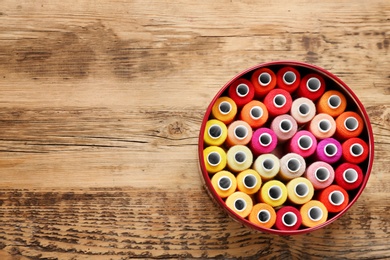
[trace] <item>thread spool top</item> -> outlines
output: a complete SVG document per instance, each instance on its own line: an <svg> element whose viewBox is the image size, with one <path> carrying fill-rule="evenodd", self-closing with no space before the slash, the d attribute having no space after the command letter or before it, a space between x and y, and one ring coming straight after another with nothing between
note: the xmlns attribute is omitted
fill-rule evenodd
<svg viewBox="0 0 390 260"><path fill-rule="evenodd" d="M271 83L272 77L268 72L264 72L260 74L258 78L258 81L261 86L267 86Z"/></svg>
<svg viewBox="0 0 390 260"><path fill-rule="evenodd" d="M208 164L212 166L216 166L220 164L221 160L221 157L219 153L212 151L214 152L210 152L207 156L207 160Z"/></svg>
<svg viewBox="0 0 390 260"><path fill-rule="evenodd" d="M335 190L336 191L332 191L329 195L329 199L328 197L330 203L335 206L340 206L344 201L345 200L344 195L341 191Z"/></svg>
<svg viewBox="0 0 390 260"><path fill-rule="evenodd" d="M341 98L337 95L331 95L328 99L328 106L333 109L337 109L341 104Z"/></svg>
<svg viewBox="0 0 390 260"><path fill-rule="evenodd" d="M349 131L354 131L359 127L359 123L357 119L354 117L347 117L344 122L345 129L347 129Z"/></svg>
<svg viewBox="0 0 390 260"><path fill-rule="evenodd" d="M327 119L323 119L318 122L318 130L323 133L325 133L329 132L332 126L330 121Z"/></svg>
<svg viewBox="0 0 390 260"><path fill-rule="evenodd" d="M298 112L300 116L304 117L309 115L310 113L310 107L307 103L303 103L299 105L298 108Z"/></svg>
<svg viewBox="0 0 390 260"><path fill-rule="evenodd" d="M257 185L257 181L256 177L252 174L247 174L243 179L243 183L245 187L249 189L253 189Z"/></svg>
<svg viewBox="0 0 390 260"><path fill-rule="evenodd" d="M320 167L315 170L314 175L317 181L318 180L320 182L325 182L329 179L330 175L330 173L328 169L324 167Z"/></svg>
<svg viewBox="0 0 390 260"><path fill-rule="evenodd" d="M282 94L278 94L274 96L273 102L275 107L279 108L283 107L286 103L287 101L286 97Z"/></svg>
<svg viewBox="0 0 390 260"><path fill-rule="evenodd" d="M280 121L279 126L279 130L284 133L286 133L290 132L293 126L292 122L290 122L292 121L288 119L284 119Z"/></svg>
<svg viewBox="0 0 390 260"><path fill-rule="evenodd" d="M287 85L291 85L296 81L296 77L297 78L295 73L291 71L288 71L284 73L283 78L283 82Z"/></svg>
<svg viewBox="0 0 390 260"><path fill-rule="evenodd" d="M296 158L290 158L287 162L287 168L289 171L294 173L299 171L301 167L301 162Z"/></svg>
<svg viewBox="0 0 390 260"><path fill-rule="evenodd" d="M262 108L258 106L255 106L250 109L250 115L252 119L256 120L260 119L263 115L263 110Z"/></svg>
<svg viewBox="0 0 390 260"><path fill-rule="evenodd" d="M358 179L358 174L356 170L351 168L347 169L343 172L343 177L344 181L351 184L356 182Z"/></svg>
<svg viewBox="0 0 390 260"><path fill-rule="evenodd" d="M297 184L294 188L294 192L297 196L301 198L306 197L309 193L309 188L306 183L301 182Z"/></svg>
<svg viewBox="0 0 390 260"><path fill-rule="evenodd" d="M243 125L239 125L234 128L234 135L238 140L242 140L246 138L248 135L248 131L247 127L246 127Z"/></svg>
<svg viewBox="0 0 390 260"><path fill-rule="evenodd" d="M245 153L246 152L240 151L236 152L234 155L234 159L237 164L241 164L245 163L246 159L247 161L247 157Z"/></svg>
<svg viewBox="0 0 390 260"><path fill-rule="evenodd" d="M317 221L321 220L323 216L323 212L321 208L317 206L315 206L311 207L308 211L308 215L309 219L313 221Z"/></svg>
<svg viewBox="0 0 390 260"><path fill-rule="evenodd" d="M272 136L268 133L262 133L261 135L260 133L259 139L259 143L263 146L265 147L270 145L272 142Z"/></svg>
<svg viewBox="0 0 390 260"><path fill-rule="evenodd" d="M299 137L298 141L298 145L301 150L307 150L311 148L313 144L313 140L309 137L311 136L305 135L301 135L303 136Z"/></svg>
<svg viewBox="0 0 390 260"><path fill-rule="evenodd" d="M217 139L221 136L223 132L222 128L218 125L216 124L214 124L209 127L208 132L209 137L213 139Z"/></svg>
<svg viewBox="0 0 390 260"><path fill-rule="evenodd" d="M306 83L306 88L307 86L308 91L313 92L315 92L319 90L321 86L321 83L319 79L315 77L312 77L308 79Z"/></svg>
<svg viewBox="0 0 390 260"><path fill-rule="evenodd" d="M335 156L337 153L338 149L336 145L332 143L327 143L329 144L326 144L324 148L324 152L326 156L331 157Z"/></svg>
<svg viewBox="0 0 390 260"><path fill-rule="evenodd" d="M226 176L222 176L218 181L218 185L219 189L223 190L224 191L229 190L231 188L232 184L232 183L231 179Z"/></svg>
<svg viewBox="0 0 390 260"><path fill-rule="evenodd" d="M350 146L350 153L352 156L357 157L362 155L364 151L364 149L362 145L358 143L355 143Z"/></svg>
<svg viewBox="0 0 390 260"><path fill-rule="evenodd" d="M240 97L245 97L247 96L249 92L249 88L247 84L242 83L240 84L236 87L236 94Z"/></svg>
<svg viewBox="0 0 390 260"><path fill-rule="evenodd" d="M230 103L226 101L223 101L219 104L218 108L220 113L224 115L226 115L230 113L232 109L232 107Z"/></svg>
<svg viewBox="0 0 390 260"><path fill-rule="evenodd" d="M267 223L271 218L271 214L268 210L264 209L263 209L259 211L257 215L257 218L260 223Z"/></svg>
<svg viewBox="0 0 390 260"><path fill-rule="evenodd" d="M294 226L297 222L298 220L296 214L292 212L287 212L283 214L282 218L282 222L285 226L290 227Z"/></svg>
<svg viewBox="0 0 390 260"><path fill-rule="evenodd" d="M282 193L283 193L282 189L278 186L276 185L271 186L268 190L268 197L272 200L276 200L274 201L281 199L282 197Z"/></svg>
<svg viewBox="0 0 390 260"><path fill-rule="evenodd" d="M247 206L247 204L245 200L240 198L239 198L235 200L234 203L234 207L236 211L241 212L245 210Z"/></svg>
<svg viewBox="0 0 390 260"><path fill-rule="evenodd" d="M262 164L262 168L267 172L269 172L273 170L275 166L275 162L271 159L267 158L264 160L263 160Z"/></svg>

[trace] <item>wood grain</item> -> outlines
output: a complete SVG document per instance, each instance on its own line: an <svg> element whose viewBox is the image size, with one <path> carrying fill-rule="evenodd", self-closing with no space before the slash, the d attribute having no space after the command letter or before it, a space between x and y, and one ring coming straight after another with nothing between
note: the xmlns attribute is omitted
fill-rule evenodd
<svg viewBox="0 0 390 260"><path fill-rule="evenodd" d="M169 258L290 259L377 259L390 258L389 201L390 181L388 177L390 133L390 1L328 1L315 3L305 0L260 3L253 1L153 1L149 3L142 1L20 1L2 0L0 11L0 173L0 259L88 259ZM197 148L199 129L204 112L212 98L224 84L237 73L258 63L279 59L300 60L321 66L338 76L352 88L367 109L375 135L375 162L367 188L354 206L340 219L325 228L307 235L282 237L252 231L231 220L211 200L203 189L198 169Z"/></svg>

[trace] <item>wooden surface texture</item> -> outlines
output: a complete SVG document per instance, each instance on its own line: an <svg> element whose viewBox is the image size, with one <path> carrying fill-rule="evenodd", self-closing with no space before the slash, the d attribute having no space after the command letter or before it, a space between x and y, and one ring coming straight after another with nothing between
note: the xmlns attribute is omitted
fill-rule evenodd
<svg viewBox="0 0 390 260"><path fill-rule="evenodd" d="M209 1L136 1L114 0L26 1L0 0L0 259L119 259L138 258L175 259L179 258L278 259L373 259L390 258L390 34L390 0L320 1ZM224 84L240 71L262 62L287 59L308 62L329 70L349 85L364 104L371 119L375 136L375 159L371 177L365 190L355 205L340 219L323 229L306 235L283 237L252 231L231 220L215 205L203 189L198 168L197 147L199 131L204 112L213 97Z"/></svg>

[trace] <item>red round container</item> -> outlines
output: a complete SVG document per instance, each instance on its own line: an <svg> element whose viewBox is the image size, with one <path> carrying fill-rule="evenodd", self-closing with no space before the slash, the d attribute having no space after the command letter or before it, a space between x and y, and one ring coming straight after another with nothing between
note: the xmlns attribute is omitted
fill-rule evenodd
<svg viewBox="0 0 390 260"><path fill-rule="evenodd" d="M259 231L282 235L304 234L324 227L336 220L346 213L351 206L355 203L363 191L368 181L373 164L374 152L374 144L373 133L369 118L364 107L358 98L348 86L336 76L322 68L306 63L294 61L274 61L260 64L243 71L227 82L215 96L208 107L204 116L199 134L198 149L199 161L202 179L206 190L212 199L232 218L245 226ZM293 68L299 72L302 80L305 75L315 73L323 77L326 84L326 91L331 90L336 90L344 94L347 100L347 107L346 111L353 111L359 114L364 122L364 127L363 132L358 136L368 144L369 150L369 156L364 162L359 164L363 172L363 181L359 188L348 192L349 198L349 203L343 210L337 213L329 213L327 220L323 223L311 228L307 228L302 226L297 230L279 230L274 227L270 228L266 228L259 226L240 216L225 205L225 200L220 197L212 185L211 180L212 175L207 172L204 160L203 151L207 146L204 141L205 126L208 120L212 119L211 111L214 104L219 97L225 96L229 96L228 92L230 85L239 79L245 79L250 81L253 72L261 68L271 69L276 74L281 69L288 66ZM298 94L299 90L295 90L291 93L294 98L298 98L302 93ZM263 101L264 96L255 96L254 100L258 100ZM235 120L239 120L239 113L242 108L238 108L238 112L236 116ZM299 210L300 204L295 207ZM319 102L316 99L315 103ZM257 159L254 156L253 160ZM291 204L286 205L291 206Z"/></svg>

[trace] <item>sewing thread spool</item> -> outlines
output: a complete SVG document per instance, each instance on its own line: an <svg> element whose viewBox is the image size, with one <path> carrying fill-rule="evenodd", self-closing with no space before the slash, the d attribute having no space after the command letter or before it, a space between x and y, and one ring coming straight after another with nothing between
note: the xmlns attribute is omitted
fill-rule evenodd
<svg viewBox="0 0 390 260"><path fill-rule="evenodd" d="M275 88L276 84L276 76L273 71L267 68L262 68L258 69L253 73L251 77L251 81L254 87L255 92L255 96L258 98L264 97L269 91Z"/></svg>
<svg viewBox="0 0 390 260"><path fill-rule="evenodd" d="M342 147L340 143L336 139L332 138L326 138L322 140L317 144L316 155L316 156L319 161L323 161L328 163L331 164L338 162L342 155Z"/></svg>
<svg viewBox="0 0 390 260"><path fill-rule="evenodd" d="M319 75L317 74L311 73L304 76L301 81L297 93L298 96L307 98L313 101L315 101L321 97L325 91L325 82L323 78Z"/></svg>
<svg viewBox="0 0 390 260"><path fill-rule="evenodd" d="M237 106L233 100L234 99L232 99L228 97L221 97L217 99L212 108L212 115L214 118L219 120L225 124L230 124L234 119L237 113Z"/></svg>
<svg viewBox="0 0 390 260"><path fill-rule="evenodd" d="M359 138L350 138L342 144L342 149L343 153L342 156L344 160L344 161L356 164L359 164L366 160L368 156L368 150L369 150L368 146L366 142Z"/></svg>
<svg viewBox="0 0 390 260"><path fill-rule="evenodd" d="M297 131L298 127L298 126L295 120L292 116L286 114L284 115L280 115L274 118L271 123L270 128L276 135L278 140L278 143L282 143L285 142L293 137Z"/></svg>
<svg viewBox="0 0 390 260"><path fill-rule="evenodd" d="M245 79L241 78L232 83L229 88L228 93L229 97L233 99L236 104L239 108L243 106L254 98L254 88L251 82Z"/></svg>
<svg viewBox="0 0 390 260"><path fill-rule="evenodd" d="M239 191L237 191L228 197L227 196L226 203L225 201L227 207L229 208L238 215L242 217L242 218L246 218L250 213L251 212L253 207L253 203L251 197L247 194L243 192Z"/></svg>
<svg viewBox="0 0 390 260"><path fill-rule="evenodd" d="M213 174L217 172L221 171L225 168L227 161L227 157L225 152L222 148L215 146L210 146L206 148L205 148L203 152L205 166L208 173Z"/></svg>
<svg viewBox="0 0 390 260"><path fill-rule="evenodd" d="M321 202L317 200L312 200L303 205L300 210L300 213L302 217L302 225L311 228L324 223L327 220L328 216L328 211L324 204Z"/></svg>
<svg viewBox="0 0 390 260"><path fill-rule="evenodd" d="M302 176L305 171L306 167L306 163L304 159L301 155L294 153L289 153L285 155L280 159L280 170L278 175L280 179L286 181Z"/></svg>
<svg viewBox="0 0 390 260"><path fill-rule="evenodd" d="M335 181L338 185L346 190L353 190L359 188L363 181L363 173L361 169L358 165L350 163L343 163L336 168L335 173Z"/></svg>
<svg viewBox="0 0 390 260"><path fill-rule="evenodd" d="M251 151L247 146L241 145L235 145L230 148L227 153L227 164L230 170L234 172L240 172L245 170L249 168L252 164L253 160L253 156Z"/></svg>
<svg viewBox="0 0 390 260"><path fill-rule="evenodd" d="M262 183L261 177L260 176L258 172L252 169L248 169L239 173L236 178L237 180L237 186L238 190L244 192L249 195L256 193L260 188Z"/></svg>
<svg viewBox="0 0 390 260"><path fill-rule="evenodd" d="M285 114L289 112L291 108L292 102L292 98L289 92L285 90L281 89L273 89L266 95L263 101L263 102L267 108L270 117L275 117L279 115Z"/></svg>
<svg viewBox="0 0 390 260"><path fill-rule="evenodd" d="M281 208L276 212L276 218L275 227L280 230L296 230L300 227L302 222L302 218L300 212L295 207L289 206L285 206Z"/></svg>
<svg viewBox="0 0 390 260"><path fill-rule="evenodd" d="M291 140L289 146L289 151L293 153L296 153L300 155L305 158L306 158L312 155L316 152L317 142L317 141L314 135L310 132L305 130L301 130L296 133Z"/></svg>
<svg viewBox="0 0 390 260"><path fill-rule="evenodd" d="M278 71L276 75L277 79L277 84L280 88L285 90L289 92L290 93L294 92L299 86L300 82L300 75L298 71L295 68L287 66L282 68Z"/></svg>
<svg viewBox="0 0 390 260"><path fill-rule="evenodd" d="M254 205L250 214L248 218L248 220L258 226L265 228L271 228L274 224L276 221L276 213L273 207L265 203L259 203L255 205Z"/></svg>
<svg viewBox="0 0 390 260"><path fill-rule="evenodd" d="M311 200L314 194L314 188L311 182L307 179L303 177L299 177L289 181L286 186L288 199L292 203L300 205L306 203Z"/></svg>
<svg viewBox="0 0 390 260"><path fill-rule="evenodd" d="M320 201L324 204L328 211L329 212L333 213L337 213L343 210L348 205L349 201L349 196L347 192L341 187L337 185L331 185L320 192L318 196L319 200Z"/></svg>
<svg viewBox="0 0 390 260"><path fill-rule="evenodd" d="M313 119L313 118L316 114L316 108L314 102L307 98L296 98L292 103L291 110L290 112L292 116L296 121L298 125L301 125L307 123Z"/></svg>
<svg viewBox="0 0 390 260"><path fill-rule="evenodd" d="M227 129L226 125L222 122L218 120L214 119L210 119L212 120L207 121L205 128L204 135L204 142L208 145L214 146L218 146L222 145L225 141L227 137Z"/></svg>
<svg viewBox="0 0 390 260"><path fill-rule="evenodd" d="M285 185L280 181L276 180L271 180L265 183L264 183L262 187L261 186L260 191L258 194L258 200L267 204L273 207L277 207L283 205L283 204L287 199L287 189Z"/></svg>
<svg viewBox="0 0 390 260"><path fill-rule="evenodd" d="M343 113L337 117L335 121L336 123L336 132L335 134L338 139L343 140L350 138L357 137L361 134L364 128L364 124L363 120L357 113L350 111Z"/></svg>
<svg viewBox="0 0 390 260"><path fill-rule="evenodd" d="M254 155L257 156L261 154L269 153L273 151L276 148L277 144L277 136L271 129L263 127L258 129L253 133L252 138L250 144L251 149Z"/></svg>
<svg viewBox="0 0 390 260"><path fill-rule="evenodd" d="M258 172L262 180L265 181L273 179L278 173L280 168L280 164L279 160L275 155L271 154L263 154L259 156L258 156L253 164L253 169L257 172Z"/></svg>
<svg viewBox="0 0 390 260"><path fill-rule="evenodd" d="M336 130L336 123L334 119L329 115L324 113L320 113L315 116L314 117L310 122L308 129L316 138L321 139L329 138L333 136Z"/></svg>
<svg viewBox="0 0 390 260"><path fill-rule="evenodd" d="M317 113L323 113L328 114L333 117L337 117L338 116L345 111L347 104L346 98L345 97L341 92L334 90L329 90L324 93L320 98L317 103Z"/></svg>
<svg viewBox="0 0 390 260"><path fill-rule="evenodd" d="M232 173L223 170L214 174L211 179L211 182L214 188L217 193L221 198L225 198L229 196L235 192L237 188L237 183L236 178Z"/></svg>
<svg viewBox="0 0 390 260"><path fill-rule="evenodd" d="M262 126L267 122L268 118L268 111L265 105L261 102L256 100L252 100L243 107L240 114L240 119L246 122L253 128L258 128Z"/></svg>
<svg viewBox="0 0 390 260"><path fill-rule="evenodd" d="M253 132L252 133L252 129L250 126L247 122L240 120L239 120L232 122L227 128L227 137L225 143L228 147L230 147L234 145L246 145L251 141Z"/></svg>
<svg viewBox="0 0 390 260"><path fill-rule="evenodd" d="M314 162L308 166L304 175L312 184L315 190L323 189L327 187L333 183L335 177L335 173L333 167L329 164L325 162L321 161L316 161L318 162Z"/></svg>

